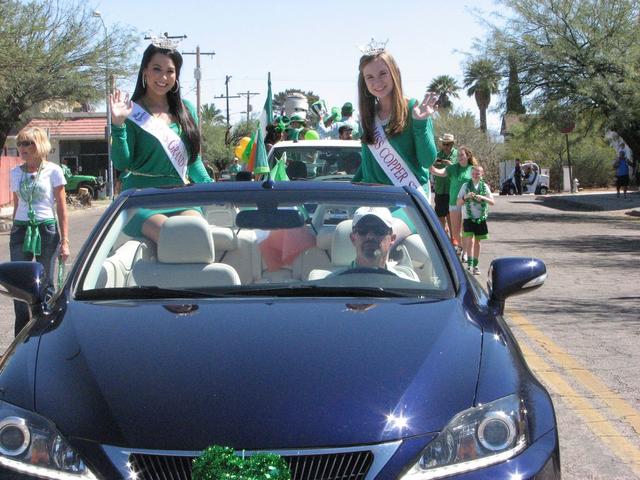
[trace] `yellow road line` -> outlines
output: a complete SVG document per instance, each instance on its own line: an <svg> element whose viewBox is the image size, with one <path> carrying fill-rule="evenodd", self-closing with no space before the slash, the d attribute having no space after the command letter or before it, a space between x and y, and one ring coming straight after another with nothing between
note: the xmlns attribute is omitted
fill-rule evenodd
<svg viewBox="0 0 640 480"><path fill-rule="evenodd" d="M637 434L640 434L640 413L633 406L613 392L597 377L578 362L518 312L510 309L506 315L512 320L512 324L520 328L543 349L548 352L550 357L591 392L611 408L612 412L633 428Z"/></svg>
<svg viewBox="0 0 640 480"><path fill-rule="evenodd" d="M636 474L640 476L640 450L614 427L601 413L575 390L536 353L524 344L519 344L530 367L539 375L548 386L570 404L577 415L585 420L585 424L603 443L607 445L616 456Z"/></svg>

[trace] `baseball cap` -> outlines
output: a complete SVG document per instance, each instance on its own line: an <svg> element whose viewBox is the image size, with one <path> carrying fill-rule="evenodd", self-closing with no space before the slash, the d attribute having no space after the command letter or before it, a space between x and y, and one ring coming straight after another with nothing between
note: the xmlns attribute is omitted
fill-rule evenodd
<svg viewBox="0 0 640 480"><path fill-rule="evenodd" d="M386 226L389 228L393 228L393 218L388 208L382 207L359 207L355 212L353 216L352 223L354 229L360 221L364 218L370 216L376 217L378 219Z"/></svg>
<svg viewBox="0 0 640 480"><path fill-rule="evenodd" d="M352 103L348 102L347 102L343 104L342 109L341 109L343 113L350 114L354 113L353 112L353 107Z"/></svg>

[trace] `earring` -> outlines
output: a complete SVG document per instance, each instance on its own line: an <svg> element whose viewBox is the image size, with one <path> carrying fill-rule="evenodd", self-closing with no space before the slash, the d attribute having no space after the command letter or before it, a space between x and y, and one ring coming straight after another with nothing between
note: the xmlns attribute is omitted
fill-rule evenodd
<svg viewBox="0 0 640 480"><path fill-rule="evenodd" d="M178 92L180 88L179 82L177 79L173 89L170 90L171 93L176 93Z"/></svg>
<svg viewBox="0 0 640 480"><path fill-rule="evenodd" d="M145 90L146 88L146 79L144 75L142 77L142 85Z"/></svg>

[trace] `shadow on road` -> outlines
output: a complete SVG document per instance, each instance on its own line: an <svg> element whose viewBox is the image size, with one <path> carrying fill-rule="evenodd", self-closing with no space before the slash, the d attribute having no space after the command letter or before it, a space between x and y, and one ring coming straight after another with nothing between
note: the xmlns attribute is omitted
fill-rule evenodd
<svg viewBox="0 0 640 480"><path fill-rule="evenodd" d="M640 229L640 222L632 222L624 217L607 216L603 214L593 213L577 213L573 214L569 213L560 215L556 212L544 213L536 213L535 215L525 214L521 212L490 212L490 223L503 222L510 222L521 223L525 222L548 223L583 223L586 221L602 224L609 224L610 228L615 228L619 226L624 226L624 228L636 228ZM540 204L536 202L529 203Z"/></svg>

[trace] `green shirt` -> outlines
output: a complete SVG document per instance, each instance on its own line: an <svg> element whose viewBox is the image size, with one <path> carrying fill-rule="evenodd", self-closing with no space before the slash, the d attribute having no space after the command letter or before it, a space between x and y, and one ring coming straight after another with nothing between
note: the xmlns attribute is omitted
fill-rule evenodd
<svg viewBox="0 0 640 480"><path fill-rule="evenodd" d="M471 178L472 165L468 164L465 168L457 163L447 166L446 171L450 186L449 187L449 205L455 206L457 203L458 194L462 185L470 180Z"/></svg>
<svg viewBox="0 0 640 480"><path fill-rule="evenodd" d="M434 189L436 194L449 194L450 182L448 177L444 177L434 176ZM437 152L437 159L443 159L450 160L453 164L457 164L458 150L453 147L448 155L441 150ZM436 161L435 168L441 168L446 165L438 166L438 161Z"/></svg>
<svg viewBox="0 0 640 480"><path fill-rule="evenodd" d="M123 190L131 188L141 188L183 185L182 179L169 159L159 140L133 122L128 118L122 126L112 126L112 140L111 157L115 168L124 172L121 177ZM187 171L189 178L196 183L206 183L214 181L208 175L199 154L196 161L188 165ZM193 106L188 102L183 100L184 105L189 111L196 124L197 120ZM179 123L172 123L168 126L185 140L185 136L181 134L181 129Z"/></svg>
<svg viewBox="0 0 640 480"><path fill-rule="evenodd" d="M422 185L427 185L429 181L429 169L435 161L437 151L433 134L433 128L432 119L420 120L413 119L411 111L417 100L413 99L409 102L408 116L405 128L401 133L392 137L387 137L390 143L406 163L408 167ZM353 182L388 184L393 184L376 160L367 144L363 143L361 151L362 160L359 168L354 177Z"/></svg>

